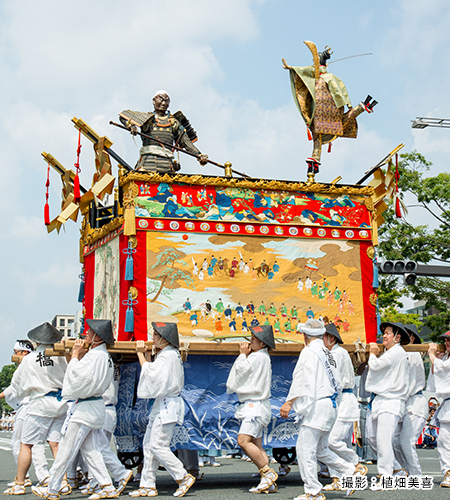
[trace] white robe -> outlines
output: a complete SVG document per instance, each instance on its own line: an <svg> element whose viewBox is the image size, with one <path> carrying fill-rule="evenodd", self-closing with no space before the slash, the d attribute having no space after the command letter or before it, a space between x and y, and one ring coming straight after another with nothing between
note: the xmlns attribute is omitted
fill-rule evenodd
<svg viewBox="0 0 450 500"><path fill-rule="evenodd" d="M411 386L410 384L409 396L406 402L406 410L407 412L422 418L427 418L429 413L428 403L424 395L418 393L424 390L426 382L425 372L421 353L417 352L408 352L407 355L410 368Z"/></svg>
<svg viewBox="0 0 450 500"><path fill-rule="evenodd" d="M437 443L437 449L439 455L441 470L444 475L450 468L450 398L450 371L450 359L447 354L444 359L440 359L436 358L434 364L434 376L435 390L437 397L444 398L438 410L438 416L440 423L440 428Z"/></svg>
<svg viewBox="0 0 450 500"><path fill-rule="evenodd" d="M349 389L353 390L355 386L355 376L352 362L347 350L337 344L330 350L336 362L343 389ZM352 422L359 420L359 408L357 399L353 392L343 392L339 402L337 420L345 422Z"/></svg>
<svg viewBox="0 0 450 500"><path fill-rule="evenodd" d="M400 425L400 432L397 437L398 441L395 447L397 451L396 458L402 467L407 471L409 475L422 475L420 463L417 454L415 445L423 430L426 419L428 415L428 403L422 392L425 385L425 372L421 354L418 352L408 352L407 355L410 368L410 386L408 398L406 402L406 412Z"/></svg>
<svg viewBox="0 0 450 500"><path fill-rule="evenodd" d="M372 403L372 416L375 420L379 413L386 412L398 416L402 418L405 412L405 403L410 390L410 369L406 353L400 345L396 344L386 351L378 358L373 354L370 355L368 364L369 370L366 382L366 390L377 395Z"/></svg>
<svg viewBox="0 0 450 500"><path fill-rule="evenodd" d="M338 405L338 412L337 419L329 435L329 448L340 457L346 461L354 465L359 464L359 459L352 447L352 440L353 422L359 420L359 406L354 392L343 392ZM335 344L331 350L332 355L336 362L343 388L344 389L353 391L355 384L355 377L353 365L350 356L347 351L338 344Z"/></svg>
<svg viewBox="0 0 450 500"><path fill-rule="evenodd" d="M303 426L307 426L325 431L330 431L336 419L337 413L337 409L333 407L331 399L335 392L323 365L312 348L325 349L322 339L315 339L301 351L293 375L293 379L289 393L286 400L289 401L294 399L293 408L301 422ZM332 367L334 372L335 377L340 387L340 381L337 369Z"/></svg>
<svg viewBox="0 0 450 500"><path fill-rule="evenodd" d="M184 384L184 372L183 365L179 351L173 345L168 345L157 354L155 361L150 363L146 362L142 365L137 394L139 398L146 399L155 398L143 440L144 462L141 478L140 487L155 487L156 473L160 463L170 473L174 480L179 481L185 476L185 471L181 462L170 450L170 443L176 423L182 424L184 419L184 404L180 394Z"/></svg>
<svg viewBox="0 0 450 500"><path fill-rule="evenodd" d="M28 354L22 360L14 374L8 389L8 397L12 396L17 401L29 396L29 403L27 409L27 414L43 417L55 418L63 415L66 411L66 405L65 401L60 401L55 397L42 397L51 392L55 392L62 388L64 376L67 365L65 357L45 357L45 349L52 346L46 345L39 345L37 350Z"/></svg>
<svg viewBox="0 0 450 500"><path fill-rule="evenodd" d="M155 361L151 362L145 362L142 366L137 392L137 396L142 399L155 399L150 415L150 420L154 420L160 413L163 400L170 400L176 405L177 421L181 426L184 420L184 403L180 395L184 385L184 372L183 365L179 351L173 345L168 345L157 354Z"/></svg>
<svg viewBox="0 0 450 500"><path fill-rule="evenodd" d="M236 393L241 404L237 409L235 417L242 420L245 416L245 402L250 401L261 401L261 425L266 426L269 424L271 417L271 408L270 403L272 370L270 357L267 347L256 352L252 352L247 356L244 354L240 354L232 366L226 385L228 394L232 393Z"/></svg>
<svg viewBox="0 0 450 500"><path fill-rule="evenodd" d="M373 421L371 426L373 435L370 436L372 446L378 453L377 470L380 475L393 475L395 459L394 452L394 441L399 421L403 418L406 408L405 403L410 391L410 369L408 359L405 351L399 344L395 344L378 358L373 353L369 357L369 370L366 382L366 390L377 395L372 402L372 411L371 416Z"/></svg>
<svg viewBox="0 0 450 500"><path fill-rule="evenodd" d="M434 376L436 396L444 400L439 408L439 422L450 423L450 398L450 374L450 358L444 360L436 358L434 365Z"/></svg>
<svg viewBox="0 0 450 500"><path fill-rule="evenodd" d="M314 339L301 352L294 371L292 384L286 401L294 400L293 408L300 420L299 431L296 448L301 478L304 482L304 490L306 494L317 495L323 487L317 478L317 459L329 467L331 475L338 477L352 475L354 468L353 464L347 463L328 448L328 433L332 428L337 416L337 408L334 408L330 397L335 394L335 390L331 383L324 366L315 351L325 350L337 385L338 393L342 388L338 371L333 365L335 361L323 344L322 339Z"/></svg>
<svg viewBox="0 0 450 500"><path fill-rule="evenodd" d="M120 377L119 370L118 366L115 365L113 379L111 383L103 395L104 402L106 411L105 420L103 427L104 430L112 434L114 432L117 422L116 407L118 400L118 393Z"/></svg>
<svg viewBox="0 0 450 500"><path fill-rule="evenodd" d="M99 439L105 419L105 405L102 396L113 380L113 364L105 344L100 345L88 351L81 360L74 358L69 362L64 379L62 394L65 399L76 401L64 436L60 443L57 456L51 469L48 489L49 493L55 493L59 490L63 476L76 458L79 450L88 468L100 485L108 485L112 483L103 460ZM96 398L98 399L86 400L89 398Z"/></svg>
<svg viewBox="0 0 450 500"><path fill-rule="evenodd" d="M23 397L18 395L14 388L11 385L4 389L4 394L6 403L16 410L14 426L11 438L11 446L14 459L17 464L20 451L23 423L27 413L29 400L29 396ZM32 461L38 481L44 480L48 475L48 470L47 461L45 455L45 448L44 444L38 444L33 446L32 451Z"/></svg>
<svg viewBox="0 0 450 500"><path fill-rule="evenodd" d="M104 423L105 417L105 405L102 397L104 393L110 385L113 379L113 364L104 343L88 351L81 360L73 359L69 362L64 380L62 395L68 400L78 400L74 411L70 421L86 425L93 429L101 429ZM97 397L100 399L94 400L83 401L84 399Z"/></svg>

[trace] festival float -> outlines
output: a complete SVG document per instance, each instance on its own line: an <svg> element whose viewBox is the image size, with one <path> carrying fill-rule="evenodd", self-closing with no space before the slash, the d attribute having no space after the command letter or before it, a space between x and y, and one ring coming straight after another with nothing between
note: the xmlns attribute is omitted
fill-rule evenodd
<svg viewBox="0 0 450 500"><path fill-rule="evenodd" d="M305 42L313 53L313 66L291 68L283 59L283 66L289 70L293 96L313 142L313 155L307 159L307 181L261 179L233 170L231 163L218 164L201 153L194 144L198 136L183 113L167 114L168 96L164 91L155 94L153 113L125 110L116 125L143 139L139 160L134 168L115 153L111 139L100 135L79 117L72 120L79 134L78 159L74 170L67 169L49 153L41 153L48 165L47 198L44 214L48 231L58 230L69 220L81 219L80 254L82 277L80 296L84 318L111 319L117 344L109 349L121 366L116 443L120 456L136 464L151 402L136 399L136 388L140 370L134 351L135 340L149 341L152 321L176 322L186 355L184 399L186 406L185 424L175 430L172 447L191 449L235 449L239 423L234 417L236 395L226 395L225 383L232 364L239 351L238 342L250 337L249 326L272 324L277 345L272 354L272 423L264 430L263 446L274 448L295 446L296 426L293 419L282 420L278 414L288 392L295 363L303 344L298 325L312 317L334 322L356 362L363 360L366 344L377 339L377 274L375 250L386 199L395 196L395 156L403 145L398 146L356 184L341 184L341 176L328 183L317 181L322 144L331 144L337 137L357 137L357 116L364 111L372 112L376 103L370 96L353 109L343 82L327 71L326 62L332 54L328 47L320 54L312 42ZM174 154L178 150L218 166L221 176L183 174ZM82 138L92 143L95 151L95 172L90 189L79 184L79 159ZM61 213L51 221L49 216L48 193L50 165L60 174L63 184ZM72 345L70 339L56 346L49 355L63 354ZM113 163L117 164L117 174L113 176Z"/></svg>

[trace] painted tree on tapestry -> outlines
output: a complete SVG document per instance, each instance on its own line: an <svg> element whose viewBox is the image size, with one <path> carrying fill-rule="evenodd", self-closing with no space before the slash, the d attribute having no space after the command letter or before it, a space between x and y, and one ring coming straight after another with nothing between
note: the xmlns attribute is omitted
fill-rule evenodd
<svg viewBox="0 0 450 500"><path fill-rule="evenodd" d="M157 254L156 261L150 268L156 270L162 267L163 269L153 278L157 280L162 280L159 289L154 297L149 302L156 302L164 287L169 285L172 286L180 280L184 282L186 285L190 285L194 288L194 283L191 274L175 266L177 263L187 267L187 264L181 259L186 256L186 254L172 247L166 247Z"/></svg>
<svg viewBox="0 0 450 500"><path fill-rule="evenodd" d="M114 326L117 321L117 313L118 283L118 270L116 264L115 250L112 246L119 244L116 242L110 242L97 250L96 255L96 262L95 277L100 280L99 289L94 299L94 318L110 318Z"/></svg>

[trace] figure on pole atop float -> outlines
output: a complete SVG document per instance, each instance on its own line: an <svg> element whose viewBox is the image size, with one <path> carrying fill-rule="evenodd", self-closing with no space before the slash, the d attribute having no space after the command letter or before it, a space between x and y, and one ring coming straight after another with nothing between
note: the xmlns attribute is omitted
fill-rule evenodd
<svg viewBox="0 0 450 500"><path fill-rule="evenodd" d="M331 147L331 142L338 137L356 138L358 133L356 117L365 110L370 114L377 103L370 95L353 109L346 87L343 82L333 74L328 72L327 63L333 53L330 47L326 46L323 52L318 52L314 42L305 41L313 56L314 65L303 67L295 67L289 66L283 57L282 62L283 67L289 70L292 91L295 102L308 128L308 136L313 142L313 151L311 157L306 159L308 167L308 177L313 183L314 174L318 173L321 157L322 144L330 143L329 152ZM344 106L348 106L348 110L344 112Z"/></svg>
<svg viewBox="0 0 450 500"><path fill-rule="evenodd" d="M200 152L193 144L197 139L197 134L181 111L178 111L172 115L169 110L170 98L166 91L162 90L156 92L153 98L154 112L142 112L125 110L120 113L120 121L136 135L138 126L146 137L142 137L142 146L140 150L140 157L135 169L146 172L173 173L180 170L180 165L173 153L174 148L182 148L196 156L201 165L206 165L208 157Z"/></svg>

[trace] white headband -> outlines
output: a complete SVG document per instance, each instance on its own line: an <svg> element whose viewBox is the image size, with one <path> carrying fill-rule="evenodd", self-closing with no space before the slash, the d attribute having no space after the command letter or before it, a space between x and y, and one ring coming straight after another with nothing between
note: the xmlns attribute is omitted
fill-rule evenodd
<svg viewBox="0 0 450 500"><path fill-rule="evenodd" d="M304 324L300 324L300 331L308 336L313 337L319 337L323 336L326 332L326 331L325 327L315 328L309 328L304 326Z"/></svg>
<svg viewBox="0 0 450 500"><path fill-rule="evenodd" d="M16 341L14 345L13 350L24 351L26 351L31 352L31 351L30 347L25 344L21 343L23 342Z"/></svg>
<svg viewBox="0 0 450 500"><path fill-rule="evenodd" d="M154 93L153 100L156 96L164 94L169 96L168 92L164 90L158 90L155 94Z"/></svg>

